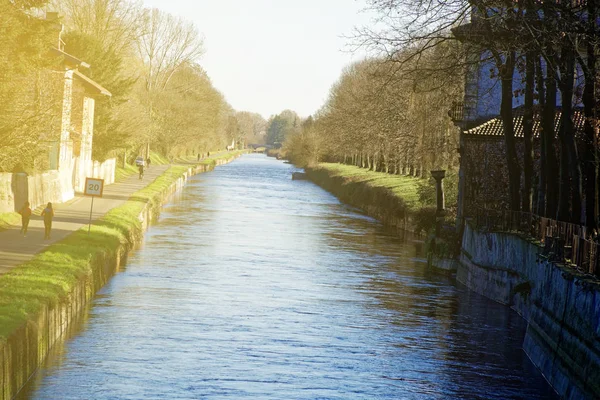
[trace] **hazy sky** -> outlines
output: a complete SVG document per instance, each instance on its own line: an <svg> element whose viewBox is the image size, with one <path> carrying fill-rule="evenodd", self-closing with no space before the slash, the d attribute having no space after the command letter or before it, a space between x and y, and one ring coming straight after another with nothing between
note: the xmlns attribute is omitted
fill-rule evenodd
<svg viewBox="0 0 600 400"><path fill-rule="evenodd" d="M200 63L207 71L217 89L223 93L228 101L236 110L258 112L266 118L287 108L294 110L304 117L316 112L325 101L331 86L338 78L343 67L353 61L364 58L364 53L351 54L346 47L348 40L342 37L351 35L354 26L367 25L372 17L360 11L366 6L366 0L144 0L145 4L193 21L205 38L206 53Z"/></svg>

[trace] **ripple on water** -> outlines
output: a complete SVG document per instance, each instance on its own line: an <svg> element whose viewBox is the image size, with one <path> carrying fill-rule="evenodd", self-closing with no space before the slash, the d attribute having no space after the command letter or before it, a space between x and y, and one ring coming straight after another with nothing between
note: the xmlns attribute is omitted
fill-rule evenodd
<svg viewBox="0 0 600 400"><path fill-rule="evenodd" d="M456 286L447 278L429 273L414 244L400 240L370 218L356 212L310 182L290 180L293 166L254 154L193 178L165 209L158 223L147 232L143 246L131 255L127 267L100 292L84 318L77 334L52 356L21 397L40 399L139 399L148 398L183 399L227 399L256 398L289 399L474 399L552 399L552 391L520 349L525 326L523 320L510 310Z"/></svg>

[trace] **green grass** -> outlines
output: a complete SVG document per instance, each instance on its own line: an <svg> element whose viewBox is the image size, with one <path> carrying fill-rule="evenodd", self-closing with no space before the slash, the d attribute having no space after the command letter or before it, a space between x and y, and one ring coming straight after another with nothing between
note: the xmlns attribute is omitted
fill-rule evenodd
<svg viewBox="0 0 600 400"><path fill-rule="evenodd" d="M6 340L8 336L29 319L38 314L45 305L52 305L67 297L77 283L84 277L94 275L93 262L114 254L120 243L131 243L143 233L141 223L138 217L146 203L158 203L161 194L188 169L189 165L174 165L147 187L133 194L125 204L108 212L103 218L93 224L88 237L87 227L82 228L60 241L50 246L30 260L14 268L9 272L0 276L0 341ZM242 152L226 153L217 157L227 159ZM202 163L215 163L213 158Z"/></svg>
<svg viewBox="0 0 600 400"><path fill-rule="evenodd" d="M168 164L170 163L167 157L161 154L150 151L150 157L152 165L163 165Z"/></svg>
<svg viewBox="0 0 600 400"><path fill-rule="evenodd" d="M117 165L115 173L115 182L121 182L130 176L138 173L138 168L136 165L127 163L125 167L122 166L122 162L117 162ZM169 160L164 156L158 153L150 152L151 165L162 165L169 164Z"/></svg>
<svg viewBox="0 0 600 400"><path fill-rule="evenodd" d="M388 174L383 172L375 172L354 166L334 163L321 163L317 166L328 171L332 177L338 176L357 183L361 182L370 187L377 187L389 189L395 195L402 199L410 211L416 211L424 205L419 201L419 188L427 182L423 180L409 176Z"/></svg>
<svg viewBox="0 0 600 400"><path fill-rule="evenodd" d="M1 231L12 228L14 225L18 225L20 222L20 215L16 212L8 212L4 213L0 213L0 231Z"/></svg>
<svg viewBox="0 0 600 400"><path fill-rule="evenodd" d="M210 164L212 160L229 158L233 155L243 154L249 151L244 150L228 152L224 151L211 153L211 156L198 162L197 160L197 156L181 157L174 158L173 164ZM138 166L131 164L127 164L123 169L122 163L118 163L115 174L115 182L121 182L130 176L138 173ZM165 165L170 164L170 160L167 157L155 152L151 152L150 158L151 160L151 165Z"/></svg>
<svg viewBox="0 0 600 400"><path fill-rule="evenodd" d="M115 176L115 182L120 182L124 180L131 175L137 173L138 170L136 166L128 164L123 168L121 163L120 165L116 167Z"/></svg>

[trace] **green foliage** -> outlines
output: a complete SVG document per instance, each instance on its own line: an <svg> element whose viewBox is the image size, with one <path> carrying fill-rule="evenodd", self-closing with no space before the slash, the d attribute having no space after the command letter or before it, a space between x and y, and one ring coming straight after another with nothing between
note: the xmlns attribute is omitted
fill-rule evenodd
<svg viewBox="0 0 600 400"><path fill-rule="evenodd" d="M239 130L239 136L238 141L248 144L264 144L266 140L266 128L267 122L260 114L243 111L235 113L235 118L237 119Z"/></svg>
<svg viewBox="0 0 600 400"><path fill-rule="evenodd" d="M111 92L111 97L100 96L95 99L93 158L101 161L111 157L143 153L147 145L167 155L183 155L222 149L234 139L243 145L245 136L237 126L234 111L212 84L206 72L196 63L203 51L203 41L193 24L160 11L143 9L140 3L128 1L61 0L52 4L62 16L51 21L43 18L40 10L30 11L30 7L44 5L45 1L0 1L0 134L0 171L12 171L16 166L28 172L47 169L49 157L57 149L61 127L61 114L64 89L64 68L62 56L54 56L48 51L59 46L59 36L63 22L65 29L61 35L64 51L92 65L88 70L80 66L78 70ZM81 119L81 89L75 81L72 115ZM76 153L78 148L80 122L72 118L71 136Z"/></svg>
<svg viewBox="0 0 600 400"><path fill-rule="evenodd" d="M84 73L112 93L111 97L102 96L96 100L95 113L94 141L93 146L95 159L103 160L112 156L115 150L131 147L133 137L137 130L141 129L144 120L139 117L142 107L132 110L128 101L137 77L130 75L124 67L124 61L123 56L110 49L106 49L98 39L90 35L74 31L64 35L65 51L87 62L92 67Z"/></svg>
<svg viewBox="0 0 600 400"><path fill-rule="evenodd" d="M185 64L175 71L164 91L154 94L153 109L153 116L156 132L154 136L156 144L163 154L184 155L189 151L193 153L212 151L216 149L224 149L234 138L238 140L239 129L232 109L226 102L221 94L214 87L205 71L198 64Z"/></svg>
<svg viewBox="0 0 600 400"><path fill-rule="evenodd" d="M451 209L456 207L458 195L458 173L454 171L447 171L446 176L443 181L446 207ZM424 204L436 204L437 198L435 180L432 176L428 179L422 181L418 190L419 200Z"/></svg>
<svg viewBox="0 0 600 400"><path fill-rule="evenodd" d="M416 234L429 234L435 231L436 223L436 214L437 208L429 206L430 207L424 207L416 210L413 214L414 229Z"/></svg>
<svg viewBox="0 0 600 400"><path fill-rule="evenodd" d="M278 144L282 144L289 135L299 130L301 122L300 119L296 113L290 110L285 110L277 115L271 117L267 123L266 136L267 144L273 145Z"/></svg>
<svg viewBox="0 0 600 400"><path fill-rule="evenodd" d="M318 164L322 157L324 151L323 146L323 140L315 128L313 118L309 116L302 124L300 129L296 132L289 134L286 138L283 147L286 158L296 165L303 167Z"/></svg>
<svg viewBox="0 0 600 400"><path fill-rule="evenodd" d="M18 213L14 212L7 212L5 213L0 213L0 231L2 231L11 228L16 225L19 224L20 220L20 216Z"/></svg>
<svg viewBox="0 0 600 400"><path fill-rule="evenodd" d="M52 131L52 112L57 103L58 98L45 95L47 89L53 88L50 76L39 72L50 67L57 62L53 57L46 56L53 37L57 36L56 25L33 17L27 12L28 8L44 4L44 1L0 1L0 171L12 171L16 164L20 164L28 171L33 169L40 152L40 145L46 138L39 133Z"/></svg>

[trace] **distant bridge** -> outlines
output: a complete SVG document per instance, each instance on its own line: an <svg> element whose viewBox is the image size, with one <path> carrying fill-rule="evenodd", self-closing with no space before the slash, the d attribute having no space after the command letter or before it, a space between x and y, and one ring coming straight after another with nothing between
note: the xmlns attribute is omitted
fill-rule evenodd
<svg viewBox="0 0 600 400"><path fill-rule="evenodd" d="M247 147L249 148L253 148L251 149L256 150L259 148L264 148L267 150L274 148L274 146L265 144L248 144Z"/></svg>

